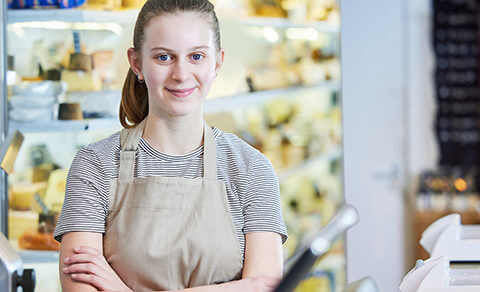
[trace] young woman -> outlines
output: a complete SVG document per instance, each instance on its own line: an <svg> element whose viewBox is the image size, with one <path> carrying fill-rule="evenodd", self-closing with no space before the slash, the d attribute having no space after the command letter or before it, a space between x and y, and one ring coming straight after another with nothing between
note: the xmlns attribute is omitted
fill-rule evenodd
<svg viewBox="0 0 480 292"><path fill-rule="evenodd" d="M223 62L224 53L221 48L218 21L211 3L206 0L148 0L140 12L134 29L134 47L127 50L130 69L124 85L120 110L120 120L125 129L103 140L80 149L71 165L67 181L65 201L54 237L61 242L60 272L63 291L116 290L152 291L188 289L194 291L268 291L274 288L282 274L282 245L287 236L281 213L278 182L271 165L265 156L235 136L210 127L204 122L202 111L203 102Z"/></svg>

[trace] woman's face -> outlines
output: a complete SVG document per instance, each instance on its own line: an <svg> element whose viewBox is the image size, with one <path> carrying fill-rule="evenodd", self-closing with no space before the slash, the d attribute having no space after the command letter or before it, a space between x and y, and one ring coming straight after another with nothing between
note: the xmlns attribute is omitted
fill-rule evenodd
<svg viewBox="0 0 480 292"><path fill-rule="evenodd" d="M194 113L201 114L201 103L207 95L223 60L223 52L218 52L215 46L215 38L213 29L205 17L197 13L191 12L182 12L177 14L166 14L152 18L144 30L145 37L142 50L141 65L140 69L148 89L149 99L149 110L157 115L178 116L187 116Z"/></svg>

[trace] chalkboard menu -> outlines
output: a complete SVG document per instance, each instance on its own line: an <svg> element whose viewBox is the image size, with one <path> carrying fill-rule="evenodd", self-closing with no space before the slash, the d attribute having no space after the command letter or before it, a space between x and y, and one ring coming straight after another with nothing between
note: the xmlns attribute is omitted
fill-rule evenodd
<svg viewBox="0 0 480 292"><path fill-rule="evenodd" d="M437 110L435 127L440 151L440 166L449 167L474 167L480 165L480 105L478 49L479 43L479 11L480 5L478 0L433 0L433 46L435 54L435 79Z"/></svg>

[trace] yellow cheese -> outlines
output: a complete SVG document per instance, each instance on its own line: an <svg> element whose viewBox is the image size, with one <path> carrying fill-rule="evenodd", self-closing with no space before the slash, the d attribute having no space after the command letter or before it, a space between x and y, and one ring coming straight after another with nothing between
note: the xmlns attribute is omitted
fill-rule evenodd
<svg viewBox="0 0 480 292"><path fill-rule="evenodd" d="M47 188L44 200L44 202L48 209L54 212L60 213L63 204L65 193L66 180L68 172L68 169L60 169L51 172L48 182Z"/></svg>
<svg viewBox="0 0 480 292"><path fill-rule="evenodd" d="M147 1L145 0L123 0L122 3L124 7L135 8L141 8L144 4Z"/></svg>
<svg viewBox="0 0 480 292"><path fill-rule="evenodd" d="M28 210L32 208L34 201L34 196L37 192L41 196L42 196L46 186L46 183L36 183L30 184L18 184L12 185L10 189L9 200L9 205L11 209L18 210Z"/></svg>
<svg viewBox="0 0 480 292"><path fill-rule="evenodd" d="M101 90L102 86L102 82L101 78L99 74L96 70L85 72L87 71L79 71L63 70L61 76L63 81L67 83L68 87L68 91L97 91Z"/></svg>
<svg viewBox="0 0 480 292"><path fill-rule="evenodd" d="M25 230L33 228L37 228L39 216L38 213L31 211L21 211L9 210L8 217L8 231L9 239L17 239Z"/></svg>
<svg viewBox="0 0 480 292"><path fill-rule="evenodd" d="M325 274L321 276L310 277L306 279L299 283L298 287L294 290L294 292L305 291L330 291L330 284L329 282L330 280L326 274Z"/></svg>
<svg viewBox="0 0 480 292"><path fill-rule="evenodd" d="M113 9L120 8L122 3L122 0L88 0L87 3L87 8L94 9Z"/></svg>

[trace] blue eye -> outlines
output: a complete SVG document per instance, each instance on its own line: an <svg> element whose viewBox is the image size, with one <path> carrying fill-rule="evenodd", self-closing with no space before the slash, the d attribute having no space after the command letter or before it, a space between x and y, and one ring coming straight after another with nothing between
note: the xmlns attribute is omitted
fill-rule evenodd
<svg viewBox="0 0 480 292"><path fill-rule="evenodd" d="M198 61L202 59L204 57L200 54L193 54L192 57L193 60Z"/></svg>
<svg viewBox="0 0 480 292"><path fill-rule="evenodd" d="M157 57L157 58L162 61L168 61L172 58L170 57L172 56L164 54Z"/></svg>

